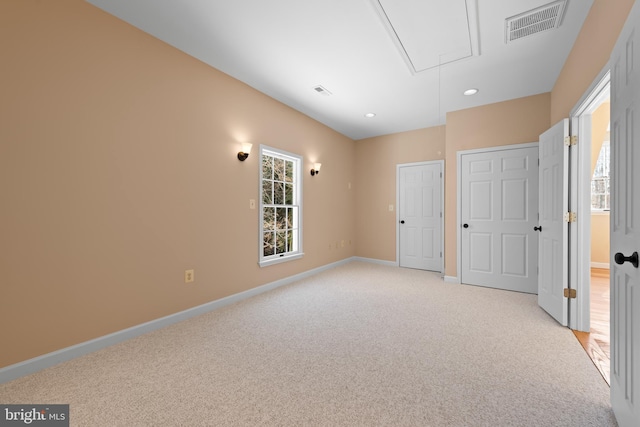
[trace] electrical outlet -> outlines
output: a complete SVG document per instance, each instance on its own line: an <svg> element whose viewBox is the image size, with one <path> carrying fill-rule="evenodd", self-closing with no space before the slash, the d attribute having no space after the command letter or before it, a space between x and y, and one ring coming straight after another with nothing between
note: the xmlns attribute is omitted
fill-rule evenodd
<svg viewBox="0 0 640 427"><path fill-rule="evenodd" d="M394 206L393 204L389 204L388 210L391 212L394 210Z"/></svg>
<svg viewBox="0 0 640 427"><path fill-rule="evenodd" d="M186 283L190 283L194 282L195 279L194 274L194 270L192 269L188 270L185 270L184 278L185 282Z"/></svg>
<svg viewBox="0 0 640 427"><path fill-rule="evenodd" d="M250 209L255 209L256 207L255 199L250 199L249 201L249 205Z"/></svg>

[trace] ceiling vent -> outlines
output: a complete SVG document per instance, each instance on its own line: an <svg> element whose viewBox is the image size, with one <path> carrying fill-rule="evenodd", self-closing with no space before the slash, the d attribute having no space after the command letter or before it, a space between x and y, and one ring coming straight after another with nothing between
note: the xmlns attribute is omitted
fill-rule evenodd
<svg viewBox="0 0 640 427"><path fill-rule="evenodd" d="M566 6L567 0L560 0L506 19L506 25L505 32L507 44L519 39L525 38L538 33L558 28L561 24Z"/></svg>
<svg viewBox="0 0 640 427"><path fill-rule="evenodd" d="M313 88L317 93L318 93L324 96L329 96L333 94L321 85L319 85Z"/></svg>

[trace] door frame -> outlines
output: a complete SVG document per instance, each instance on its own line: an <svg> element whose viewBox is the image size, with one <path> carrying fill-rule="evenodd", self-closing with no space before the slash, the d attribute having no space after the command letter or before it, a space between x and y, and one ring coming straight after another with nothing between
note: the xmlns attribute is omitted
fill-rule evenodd
<svg viewBox="0 0 640 427"><path fill-rule="evenodd" d="M457 169L456 176L457 180L456 199L456 233L457 251L456 258L457 262L456 269L456 276L455 280L450 280L450 282L461 284L462 237L461 229L462 207L462 156L465 155L501 151L524 148L538 147L538 142L531 142L529 143L515 144L459 151L456 153L457 157Z"/></svg>
<svg viewBox="0 0 640 427"><path fill-rule="evenodd" d="M576 256L570 256L569 269L569 285L571 289L576 289L577 297L569 300L569 327L574 330L590 332L591 248L591 123L590 117L592 108L595 103L600 102L609 88L610 78L610 69L608 63L601 71L571 111L570 116L571 135L578 136L578 143L577 156L572 152L571 159L570 196L570 209L577 212L577 220L574 227L570 227L570 252Z"/></svg>
<svg viewBox="0 0 640 427"><path fill-rule="evenodd" d="M440 220L440 228L441 232L440 241L440 250L442 254L440 269L441 267L440 273L444 274L445 269L444 252L444 221L445 215L444 194L445 184L444 186L445 174L445 164L444 160L435 160L433 161L428 161L397 164L396 167L396 199L395 203L396 219L396 266L400 266L400 214L399 210L400 206L400 169L404 167L425 166L437 164L440 165L442 177L440 182L441 186L440 191L440 201L442 214Z"/></svg>

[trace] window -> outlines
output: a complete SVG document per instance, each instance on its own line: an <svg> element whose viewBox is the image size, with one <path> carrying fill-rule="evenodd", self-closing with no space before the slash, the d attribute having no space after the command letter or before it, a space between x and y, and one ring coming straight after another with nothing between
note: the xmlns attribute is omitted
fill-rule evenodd
<svg viewBox="0 0 640 427"><path fill-rule="evenodd" d="M301 226L302 212L302 178L301 171L302 157L264 146L261 146L260 195L260 232L262 243L260 254L260 267L280 262L299 258L303 255L302 250L302 230Z"/></svg>
<svg viewBox="0 0 640 427"><path fill-rule="evenodd" d="M591 204L592 210L604 211L605 210L610 210L610 141L604 141L598 157L591 183Z"/></svg>

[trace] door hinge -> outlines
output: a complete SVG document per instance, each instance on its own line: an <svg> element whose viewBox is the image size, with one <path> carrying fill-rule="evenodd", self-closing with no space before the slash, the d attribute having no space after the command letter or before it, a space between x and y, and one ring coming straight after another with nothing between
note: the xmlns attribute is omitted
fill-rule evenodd
<svg viewBox="0 0 640 427"><path fill-rule="evenodd" d="M440 172L440 178L444 177L443 176L442 172Z"/></svg>
<svg viewBox="0 0 640 427"><path fill-rule="evenodd" d="M572 223L577 221L577 214L574 212L566 212L564 215L564 221L568 223Z"/></svg>
<svg viewBox="0 0 640 427"><path fill-rule="evenodd" d="M566 298L573 299L577 298L577 294L576 289L574 289L564 288L564 297Z"/></svg>
<svg viewBox="0 0 640 427"><path fill-rule="evenodd" d="M442 252L440 252L440 258L442 258Z"/></svg>
<svg viewBox="0 0 640 427"><path fill-rule="evenodd" d="M574 135L570 136L566 136L564 139L564 145L567 146L572 146L577 145L578 141L578 137L577 135Z"/></svg>

